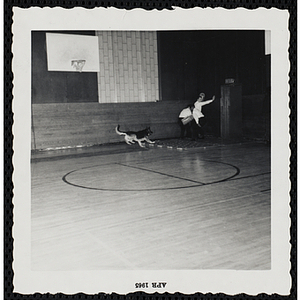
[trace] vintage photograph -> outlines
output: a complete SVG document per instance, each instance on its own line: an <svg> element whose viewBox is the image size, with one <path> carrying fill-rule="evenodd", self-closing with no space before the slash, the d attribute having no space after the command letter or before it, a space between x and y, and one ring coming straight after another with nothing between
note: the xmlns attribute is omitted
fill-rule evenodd
<svg viewBox="0 0 300 300"><path fill-rule="evenodd" d="M29 197L26 208L26 246L19 253L26 250L26 266L34 276L42 274L41 284L37 291L52 292L47 274L62 276L67 280L84 273L83 279L98 274L112 278L122 277L123 284L135 273L126 291L173 291L177 289L169 274L177 278L175 282L191 279L192 291L198 283L197 272L206 278L202 284L217 277L208 274L235 274L235 278L257 274L257 278L266 278L275 271L284 277L283 283L289 282L287 259L282 272L277 267L278 252L276 247L280 231L274 231L274 225L288 224L288 198L276 198L277 167L274 168L274 148L281 133L271 125L279 119L273 115L279 98L277 81L273 77L274 67L286 80L287 73L274 64L276 31L269 27L223 26L184 28L102 27L91 21L90 26L33 26L26 36L29 44L25 52L27 56L26 101L27 127L26 169L29 175L25 180ZM283 105L288 107L287 82L282 81ZM98 291L107 292L113 285L111 279L105 289L98 281ZM282 142L286 140L284 122L275 127L284 130ZM90 288L77 286L78 291L89 292ZM282 182L282 191L288 195L287 184ZM289 248L287 235L282 244ZM67 284L65 291L72 290ZM287 116L280 106L281 114ZM280 156L285 160L285 151ZM190 290L180 287L183 292Z"/></svg>
<svg viewBox="0 0 300 300"><path fill-rule="evenodd" d="M209 269L262 270L271 268L270 127L270 60L268 32L251 30L197 30L193 31L128 31L60 32L32 31L32 82L31 231L32 254L31 266L33 270L162 269Z"/></svg>

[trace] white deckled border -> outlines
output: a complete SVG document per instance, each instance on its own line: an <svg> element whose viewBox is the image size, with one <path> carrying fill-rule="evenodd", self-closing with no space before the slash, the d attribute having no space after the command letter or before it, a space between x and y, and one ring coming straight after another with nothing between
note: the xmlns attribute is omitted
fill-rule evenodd
<svg viewBox="0 0 300 300"><path fill-rule="evenodd" d="M289 175L289 100L288 74L289 70L288 49L289 38L288 23L288 11L262 8L254 10L239 8L232 10L220 8L203 8L164 10L160 11L136 9L130 10L110 8L98 8L92 9L76 8L72 9L32 7L28 9L13 8L13 68L14 78L13 101L14 123L13 127L14 141L14 154L13 158L14 170L13 178L14 186L14 225L13 229L14 247L14 260L13 264L14 276L14 292L25 294L40 292L73 294L79 292L94 294L101 292L125 294L136 291L133 282L154 281L169 282L163 292L191 294L198 292L206 293L210 292L215 293L222 292L231 295L241 293L256 295L260 293L288 295L291 287L290 268L290 245L289 192L290 188ZM228 29L271 30L272 74L272 174L271 178L272 182L272 267L270 271L189 270L175 271L106 271L48 272L30 271L30 196L31 192L30 175L30 145L31 133L30 126L31 104L31 30L37 30L180 30ZM149 289L145 292L152 293L158 290Z"/></svg>

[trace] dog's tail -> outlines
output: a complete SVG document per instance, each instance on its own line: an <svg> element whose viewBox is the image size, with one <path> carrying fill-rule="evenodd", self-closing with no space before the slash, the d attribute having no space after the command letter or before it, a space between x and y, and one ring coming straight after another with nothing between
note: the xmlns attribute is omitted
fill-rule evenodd
<svg viewBox="0 0 300 300"><path fill-rule="evenodd" d="M121 125L117 125L115 129L116 133L120 135L127 135L125 133L119 130L120 126Z"/></svg>

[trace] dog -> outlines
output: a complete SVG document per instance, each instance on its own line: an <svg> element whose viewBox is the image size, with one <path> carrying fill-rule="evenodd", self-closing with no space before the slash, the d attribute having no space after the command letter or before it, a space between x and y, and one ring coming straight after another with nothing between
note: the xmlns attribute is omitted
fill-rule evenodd
<svg viewBox="0 0 300 300"><path fill-rule="evenodd" d="M116 133L119 135L124 135L125 142L130 145L134 144L136 142L140 145L138 146L145 148L145 145L141 142L145 142L144 141L152 144L156 142L150 140L148 136L152 134L153 133L150 128L151 127L147 127L146 129L139 131L120 131L120 125L118 125L115 129Z"/></svg>

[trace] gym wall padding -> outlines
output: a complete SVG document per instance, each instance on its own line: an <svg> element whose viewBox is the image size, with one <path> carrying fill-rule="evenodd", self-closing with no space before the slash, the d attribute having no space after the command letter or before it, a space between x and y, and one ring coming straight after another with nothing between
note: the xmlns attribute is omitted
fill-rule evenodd
<svg viewBox="0 0 300 300"><path fill-rule="evenodd" d="M124 141L124 138L116 134L115 128L119 123L121 130L139 130L143 129L147 126L151 126L152 131L154 132L151 138L156 139L162 138L179 137L180 133L180 129L177 123L179 113L184 108L181 106L186 106L190 103L186 101L162 101L154 103L126 103L110 104L88 103L45 104L32 104L32 111L33 124L32 129L32 150L38 150L50 148L54 149L64 147L87 146Z"/></svg>

